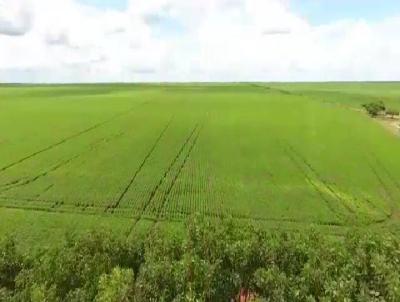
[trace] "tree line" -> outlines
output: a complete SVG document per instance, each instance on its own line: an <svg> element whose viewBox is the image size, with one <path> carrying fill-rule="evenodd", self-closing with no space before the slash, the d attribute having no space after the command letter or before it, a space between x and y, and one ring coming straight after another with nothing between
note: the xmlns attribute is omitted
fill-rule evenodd
<svg viewBox="0 0 400 302"><path fill-rule="evenodd" d="M352 231L342 237L335 237L310 229L299 232L272 230L267 230L233 220L207 220L197 217L187 223L184 235L156 228L148 234L128 237L104 231L94 231L78 236L66 235L62 245L39 249L34 253L21 252L13 235L3 238L0 244L0 301L153 301L157 302L204 301L239 301L240 297L257 301L400 301L400 241L394 234Z"/></svg>

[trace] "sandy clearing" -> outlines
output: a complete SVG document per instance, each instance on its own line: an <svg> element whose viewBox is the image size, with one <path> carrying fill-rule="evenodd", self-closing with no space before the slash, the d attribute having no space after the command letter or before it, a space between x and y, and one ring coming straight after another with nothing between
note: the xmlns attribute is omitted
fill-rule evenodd
<svg viewBox="0 0 400 302"><path fill-rule="evenodd" d="M379 117L376 120L386 129L395 135L400 137L400 119L398 118Z"/></svg>
<svg viewBox="0 0 400 302"><path fill-rule="evenodd" d="M400 118L399 116L395 117L391 117L384 115L380 115L372 119L376 120L379 124L380 124L387 130L393 134L399 137L400 137ZM360 108L350 107L349 107L351 110L366 114L364 110Z"/></svg>

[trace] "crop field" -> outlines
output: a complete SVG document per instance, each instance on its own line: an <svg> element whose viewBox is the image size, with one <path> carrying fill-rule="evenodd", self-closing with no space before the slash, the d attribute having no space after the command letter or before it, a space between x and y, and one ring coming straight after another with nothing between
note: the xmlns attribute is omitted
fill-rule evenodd
<svg viewBox="0 0 400 302"><path fill-rule="evenodd" d="M212 218L232 217L274 224L285 222L326 226L379 225L396 222L400 217L400 139L360 110L360 105L370 100L382 100L394 108L400 108L400 83L255 84L241 84L131 85L125 84L38 86L0 85L0 213L5 218L11 210L58 218L67 214L71 221L89 219L120 221L129 229L146 222L182 222L195 213ZM28 219L29 224L40 223Z"/></svg>

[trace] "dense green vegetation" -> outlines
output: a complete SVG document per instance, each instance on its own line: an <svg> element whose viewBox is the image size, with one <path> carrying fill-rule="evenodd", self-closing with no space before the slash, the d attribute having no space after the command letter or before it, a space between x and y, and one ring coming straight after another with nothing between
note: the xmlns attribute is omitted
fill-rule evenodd
<svg viewBox="0 0 400 302"><path fill-rule="evenodd" d="M400 185L400 138L366 114L362 108L382 111L385 104L386 117L397 118L400 107L400 83L309 83L287 84L244 83L240 84L132 85L127 84L43 86L0 85L0 301L228 301L242 295L265 301L400 301Z"/></svg>
<svg viewBox="0 0 400 302"><path fill-rule="evenodd" d="M233 220L204 220L197 218L189 223L183 236L168 232L163 229L155 228L146 236L139 236L129 239L108 233L91 232L79 237L66 236L61 246L40 250L34 254L21 254L11 236L0 243L0 300L5 301L206 301L227 301L238 298L240 293L264 301L400 301L400 241L397 236L387 233L350 233L340 238L329 237L311 229L300 233L279 231L269 232Z"/></svg>
<svg viewBox="0 0 400 302"><path fill-rule="evenodd" d="M140 221L182 221L195 212L213 218L229 216L239 219L256 220L265 224L292 223L338 226L361 226L394 222L398 216L400 193L399 139L359 110L364 103L382 100L391 108L399 108L400 85L394 83L372 84L293 84L123 85L8 86L0 87L0 129L7 129L0 134L0 207L59 213L79 214L76 219L80 221L86 216L120 219L129 229Z"/></svg>
<svg viewBox="0 0 400 302"><path fill-rule="evenodd" d="M363 106L370 116L375 117L386 110L386 108L383 102L379 101L381 102L374 102L363 104Z"/></svg>

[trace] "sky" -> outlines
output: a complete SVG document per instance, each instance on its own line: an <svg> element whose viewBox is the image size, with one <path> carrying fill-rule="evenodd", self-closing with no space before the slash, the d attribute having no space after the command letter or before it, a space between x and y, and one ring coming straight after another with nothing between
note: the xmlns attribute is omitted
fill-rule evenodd
<svg viewBox="0 0 400 302"><path fill-rule="evenodd" d="M395 81L400 79L400 1L395 0L164 0L0 0L0 82L37 83L104 82L149 82L274 81Z"/></svg>

